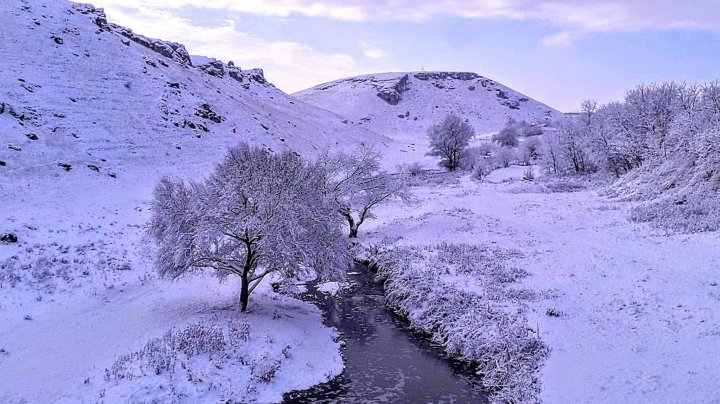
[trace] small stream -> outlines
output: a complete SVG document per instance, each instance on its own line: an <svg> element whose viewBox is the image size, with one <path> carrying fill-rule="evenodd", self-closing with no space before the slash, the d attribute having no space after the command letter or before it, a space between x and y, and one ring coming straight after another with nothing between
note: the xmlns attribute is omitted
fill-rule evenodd
<svg viewBox="0 0 720 404"><path fill-rule="evenodd" d="M356 271L348 275L349 287L338 292L335 297L319 292L313 284L302 298L316 304L324 311L326 324L338 330L346 344L344 348L345 368L344 373L329 381L307 390L290 392L284 396L284 403L486 403L487 399L477 379L469 369L461 363L448 361L443 350L409 329L405 320L386 309L383 303L383 286L376 283L367 267L358 265Z"/></svg>

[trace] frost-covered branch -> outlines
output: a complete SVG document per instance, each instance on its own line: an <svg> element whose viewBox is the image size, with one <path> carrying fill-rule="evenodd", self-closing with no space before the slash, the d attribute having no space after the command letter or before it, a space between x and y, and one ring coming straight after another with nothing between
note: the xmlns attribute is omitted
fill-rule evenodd
<svg viewBox="0 0 720 404"><path fill-rule="evenodd" d="M381 154L372 148L368 147L362 147L355 153L350 154L340 153L332 155L326 154L319 159L319 163L328 173L328 179L337 204L339 213L345 218L349 228L349 236L353 238L357 237L359 228L367 219L372 218L372 210L381 203L391 198L407 199L409 195L405 184L400 180L387 172L380 169Z"/></svg>

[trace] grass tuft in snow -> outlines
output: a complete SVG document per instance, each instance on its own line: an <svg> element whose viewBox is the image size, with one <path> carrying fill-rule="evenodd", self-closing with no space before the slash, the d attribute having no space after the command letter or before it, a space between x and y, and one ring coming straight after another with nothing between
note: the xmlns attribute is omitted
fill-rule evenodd
<svg viewBox="0 0 720 404"><path fill-rule="evenodd" d="M106 281L111 283L116 280L117 274L133 270L127 259L108 252L108 243L100 241L71 246L53 242L49 244L37 244L27 247L22 251L0 262L0 288L7 287L23 290L29 290L49 295L80 287L87 283L91 283L94 277L102 277Z"/></svg>
<svg viewBox="0 0 720 404"><path fill-rule="evenodd" d="M272 382L280 369L284 360L290 358L290 347L276 344L270 335L253 342L250 325L243 320L232 319L224 325L206 321L197 322L182 328L173 328L160 337L149 340L144 347L136 351L119 357L110 368L105 370L105 387L99 394L104 399L126 401L142 401L146 399L175 402L181 399L188 399L211 402L232 400L253 401L261 390L260 385ZM259 350L258 343L263 346Z"/></svg>

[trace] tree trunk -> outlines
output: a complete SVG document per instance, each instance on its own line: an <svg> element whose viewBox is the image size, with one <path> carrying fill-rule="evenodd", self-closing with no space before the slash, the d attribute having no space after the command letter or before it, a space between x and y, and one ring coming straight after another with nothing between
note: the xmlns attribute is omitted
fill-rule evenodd
<svg viewBox="0 0 720 404"><path fill-rule="evenodd" d="M242 278L241 276L242 282L241 286L240 301L241 311L246 313L248 304L249 296L249 277L247 271L244 271Z"/></svg>
<svg viewBox="0 0 720 404"><path fill-rule="evenodd" d="M357 225L356 226L355 221L348 208L348 211L341 211L341 213L346 219L348 223L350 231L349 236L349 238L357 238L359 224Z"/></svg>

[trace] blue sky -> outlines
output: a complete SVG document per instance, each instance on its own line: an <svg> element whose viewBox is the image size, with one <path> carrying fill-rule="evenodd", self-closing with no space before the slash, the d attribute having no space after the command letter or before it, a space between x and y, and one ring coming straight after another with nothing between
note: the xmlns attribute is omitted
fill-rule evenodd
<svg viewBox="0 0 720 404"><path fill-rule="evenodd" d="M233 62L244 68L261 67L269 80L287 92L294 92L323 82L353 75L389 71L437 70L472 71L493 79L563 111L575 111L582 100L592 98L604 102L621 99L626 90L639 83L661 81L708 82L720 77L720 0L633 0L610 2L583 0L414 0L379 1L375 0L237 0L96 0L96 6L105 7L109 19L146 35L184 43L190 52Z"/></svg>

